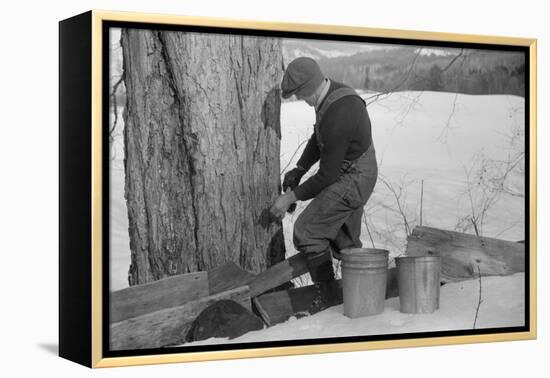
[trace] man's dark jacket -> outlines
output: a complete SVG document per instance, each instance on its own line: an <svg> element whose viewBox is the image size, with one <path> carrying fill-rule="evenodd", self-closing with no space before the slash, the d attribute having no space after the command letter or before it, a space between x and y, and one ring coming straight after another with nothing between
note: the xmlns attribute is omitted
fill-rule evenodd
<svg viewBox="0 0 550 378"><path fill-rule="evenodd" d="M296 198L303 201L313 198L325 188L336 181L340 173L344 160L352 161L358 158L368 149L372 142L370 121L364 101L359 96L351 95L340 98L328 107L318 125L323 147L320 152L315 133L311 136L297 165L307 170L320 159L319 168L316 174L294 189ZM332 80L329 89L318 109L322 107L323 103L334 90L346 86L341 83Z"/></svg>

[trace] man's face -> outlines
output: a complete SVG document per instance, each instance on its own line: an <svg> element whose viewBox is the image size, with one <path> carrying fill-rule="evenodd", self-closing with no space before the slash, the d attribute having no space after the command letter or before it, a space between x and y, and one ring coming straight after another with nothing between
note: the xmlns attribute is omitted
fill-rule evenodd
<svg viewBox="0 0 550 378"><path fill-rule="evenodd" d="M295 94L295 95L298 100L304 100L308 105L313 107L315 104L315 93L309 96L304 96L300 94Z"/></svg>

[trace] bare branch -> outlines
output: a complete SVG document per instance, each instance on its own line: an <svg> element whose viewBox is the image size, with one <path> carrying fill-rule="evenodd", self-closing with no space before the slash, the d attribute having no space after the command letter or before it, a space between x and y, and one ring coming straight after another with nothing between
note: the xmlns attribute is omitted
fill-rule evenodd
<svg viewBox="0 0 550 378"><path fill-rule="evenodd" d="M467 58L468 58L472 55L474 55L474 52L470 52L467 54L465 54L463 49L461 49L461 50L457 55L453 57L447 65L442 69L440 73L442 74L448 70L456 63L459 58L462 58L461 63L461 67L463 66ZM426 82L430 80L428 77L422 75L416 74L415 73L415 78L416 80L412 82L412 85L417 85L423 82ZM457 76L457 80L458 82L458 78Z"/></svg>
<svg viewBox="0 0 550 378"><path fill-rule="evenodd" d="M439 141L443 143L446 143L447 138L450 130L451 130L451 121L453 117L455 114L458 96L459 94L460 93L456 92L453 100L452 107L451 111L448 117L444 127L437 139Z"/></svg>
<svg viewBox="0 0 550 378"><path fill-rule="evenodd" d="M476 236L478 236L479 238L480 235L476 221L473 217L471 218L470 219L473 225L475 232Z"/></svg>
<svg viewBox="0 0 550 378"><path fill-rule="evenodd" d="M457 106L457 101L459 93L459 77L457 74L455 78L456 83L455 90L455 95L453 100L451 112L448 117L444 127L437 139L439 141L446 143L447 138L449 133L451 129L451 121L455 114ZM459 57L462 57L461 66L462 68L468 55L464 55L464 49L461 49L459 54L456 55L447 65L441 72L442 75L446 71L457 61Z"/></svg>
<svg viewBox="0 0 550 378"><path fill-rule="evenodd" d="M393 187L384 177L380 175L379 178L384 185L388 188L394 197L398 209L397 210L400 215L402 218L406 235L407 236L411 235L411 230L405 212L401 203L401 193L397 193L397 191Z"/></svg>
<svg viewBox="0 0 550 378"><path fill-rule="evenodd" d="M458 54L441 70L441 73L443 73L449 69L455 62L458 58L464 55L464 49L462 48Z"/></svg>
<svg viewBox="0 0 550 378"><path fill-rule="evenodd" d="M420 226L424 225L423 224L423 204L424 186L424 180L421 180L421 186L420 203Z"/></svg>
<svg viewBox="0 0 550 378"><path fill-rule="evenodd" d="M496 204L503 191L499 189L494 188L487 177L491 175L491 171L490 160L486 158L483 154L477 154L473 157L470 169L463 167L466 175L466 193L469 205L469 214L459 220L456 228L460 228L461 224L466 232L468 223L472 224L477 235L483 235L483 229L485 221L490 209Z"/></svg>
<svg viewBox="0 0 550 378"><path fill-rule="evenodd" d="M420 98L424 93L424 91L419 91L419 93L413 98L411 100L406 109L406 110L401 113L401 118L396 124L396 126L403 126L405 120L409 114L415 107L415 106L419 104L420 100ZM411 98L406 98L409 99Z"/></svg>
<svg viewBox="0 0 550 378"><path fill-rule="evenodd" d="M363 221L366 227L367 231L368 234L371 241L372 247L372 248L376 248L371 232L369 228L369 227L366 214L364 212L363 214Z"/></svg>
<svg viewBox="0 0 550 378"><path fill-rule="evenodd" d="M281 174L284 174L285 172L291 164L294 158L300 149L304 144L308 142L308 139L307 139L303 141L298 145L293 154L289 160L286 166L282 169Z"/></svg>
<svg viewBox="0 0 550 378"><path fill-rule="evenodd" d="M382 96L386 95L397 90L406 83L410 76L414 68L415 64L423 49L424 48L420 48L416 53L413 58L410 65L408 70L399 83L389 90L371 96L366 98L367 106L371 104L377 100Z"/></svg>
<svg viewBox="0 0 550 378"><path fill-rule="evenodd" d="M479 265L477 265L478 274L479 280L479 293L477 306L476 310L475 317L473 325L473 330L474 328L475 330L478 317L479 311L482 301L482 282L480 270Z"/></svg>

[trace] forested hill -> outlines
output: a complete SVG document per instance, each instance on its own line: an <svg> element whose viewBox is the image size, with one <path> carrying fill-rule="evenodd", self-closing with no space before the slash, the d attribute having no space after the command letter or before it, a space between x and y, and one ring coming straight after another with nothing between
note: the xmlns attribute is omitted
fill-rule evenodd
<svg viewBox="0 0 550 378"><path fill-rule="evenodd" d="M483 50L420 48L416 46L401 46L394 48L377 48L350 55L331 56L327 54L315 56L325 74L334 79L345 83L355 88L379 92L391 91L420 90L455 92L470 94L509 94L521 96L525 95L524 77L525 73L525 59L523 53ZM299 53L294 44L289 44L285 49L285 58L295 57ZM303 55L312 56L307 50Z"/></svg>

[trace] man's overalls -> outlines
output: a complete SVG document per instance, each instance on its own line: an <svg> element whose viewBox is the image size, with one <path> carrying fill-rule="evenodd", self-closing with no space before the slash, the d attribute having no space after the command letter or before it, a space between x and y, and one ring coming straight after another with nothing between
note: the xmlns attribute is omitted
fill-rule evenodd
<svg viewBox="0 0 550 378"><path fill-rule="evenodd" d="M295 222L293 236L295 248L299 251L308 254L312 257L330 248L334 257L340 259L339 251L346 248L362 248L360 238L363 209L373 190L377 180L378 170L373 143L367 149L358 159L351 161L344 160L338 179L319 193L299 216ZM321 157L323 153L323 142L319 128L322 117L332 103L345 96L352 95L359 95L351 88L339 88L330 93L317 113L314 128Z"/></svg>

